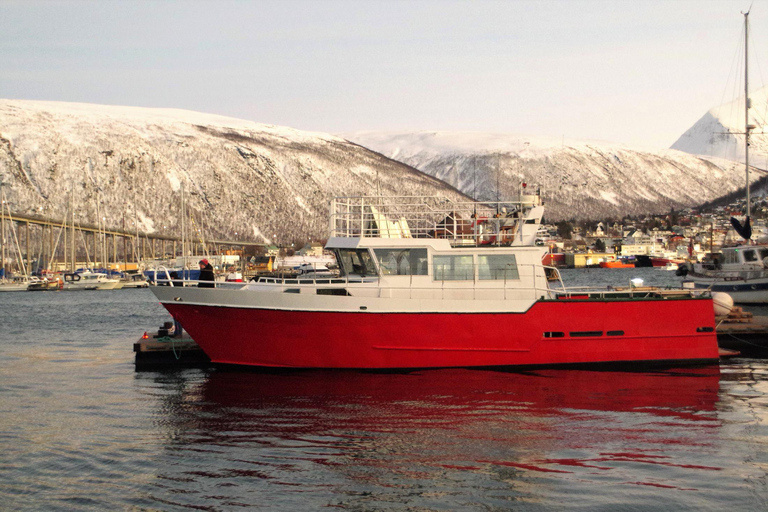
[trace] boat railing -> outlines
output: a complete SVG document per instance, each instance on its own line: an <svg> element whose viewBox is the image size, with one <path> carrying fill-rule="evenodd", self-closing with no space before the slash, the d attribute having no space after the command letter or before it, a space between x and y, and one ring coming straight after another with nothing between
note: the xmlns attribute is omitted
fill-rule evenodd
<svg viewBox="0 0 768 512"><path fill-rule="evenodd" d="M330 215L330 237L423 238L438 238L451 240L454 245L506 245L521 241L525 224L533 224L530 235L535 237L543 209L533 210L542 204L540 194L527 194L510 201L484 202L457 202L441 196L411 196L337 197L332 201Z"/></svg>
<svg viewBox="0 0 768 512"><path fill-rule="evenodd" d="M214 281L202 281L188 278L186 269L181 276L171 276L172 271L161 265L155 269L148 282L155 286L173 286L189 287L198 286L203 283L209 286L213 283L213 287L218 288L241 289L248 283L242 282ZM165 274L165 277L160 277Z"/></svg>
<svg viewBox="0 0 768 512"><path fill-rule="evenodd" d="M173 287L174 285L174 281L179 281L179 279L172 279L169 270L164 266L160 266L155 269L155 271L153 275L152 284L156 286L159 285L167 285ZM158 279L161 271L165 273L166 279Z"/></svg>
<svg viewBox="0 0 768 512"><path fill-rule="evenodd" d="M732 281L744 281L763 278L768 278L768 270L764 269L740 270L719 269L715 270L707 269L703 269L699 274L713 279L719 282Z"/></svg>
<svg viewBox="0 0 768 512"><path fill-rule="evenodd" d="M680 297L703 296L709 295L709 290L677 288L668 288L653 286L635 286L630 284L626 287L616 287L598 288L586 286L578 287L570 287L563 289L552 289L551 291L556 299L610 299L643 298L667 298Z"/></svg>

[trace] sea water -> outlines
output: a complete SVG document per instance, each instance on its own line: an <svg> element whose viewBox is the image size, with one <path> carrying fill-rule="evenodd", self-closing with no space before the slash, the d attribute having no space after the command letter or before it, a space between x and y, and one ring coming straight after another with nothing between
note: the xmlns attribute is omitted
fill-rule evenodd
<svg viewBox="0 0 768 512"><path fill-rule="evenodd" d="M739 359L703 368L629 372L550 370L515 372L458 369L387 373L344 371L263 372L205 369L135 372L131 345L146 330L153 331L170 318L148 290L0 293L0 510L316 510L320 509L379 510L768 510L768 366L765 360ZM650 285L675 285L674 273L653 269L564 270L566 285L622 284L640 276Z"/></svg>

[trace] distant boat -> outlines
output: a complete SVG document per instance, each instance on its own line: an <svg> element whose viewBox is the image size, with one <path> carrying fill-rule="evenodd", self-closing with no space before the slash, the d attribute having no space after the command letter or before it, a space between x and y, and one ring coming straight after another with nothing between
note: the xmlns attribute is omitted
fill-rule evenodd
<svg viewBox="0 0 768 512"><path fill-rule="evenodd" d="M19 276L9 279L4 279L0 280L0 292L8 292L27 291L29 286L32 281L29 277L25 276Z"/></svg>
<svg viewBox="0 0 768 512"><path fill-rule="evenodd" d="M112 290L117 288L119 284L119 278L109 278L105 273L86 271L64 274L64 279L63 290Z"/></svg>
<svg viewBox="0 0 768 512"><path fill-rule="evenodd" d="M57 290L61 289L62 283L60 280L53 278L43 278L41 279L34 276L30 278L30 281L27 290L30 291L50 291Z"/></svg>
<svg viewBox="0 0 768 512"><path fill-rule="evenodd" d="M734 247L723 248L721 254L714 255L706 262L682 266L677 271L679 275L684 275L683 286L688 288L707 289L718 292L728 293L736 303L747 304L759 304L768 303L768 272L765 267L768 262L768 246L741 245Z"/></svg>
<svg viewBox="0 0 768 512"><path fill-rule="evenodd" d="M33 279L28 275L19 245L17 236L12 224L13 220L8 203L5 198L5 194L1 187L3 183L0 183L0 239L5 240L9 239L13 240L17 255L18 266L22 274L8 279L6 275L7 268L0 269L0 292L26 291ZM6 238L5 210L7 206L7 215L11 222L10 229L12 236ZM7 246L7 242L2 244L2 260L5 266Z"/></svg>
<svg viewBox="0 0 768 512"><path fill-rule="evenodd" d="M656 267L665 267L671 263L678 264L683 262L685 260L678 258L674 258L663 256L656 256L650 255L651 266Z"/></svg>
<svg viewBox="0 0 768 512"><path fill-rule="evenodd" d="M677 271L681 262L679 263L673 261L669 261L663 266L655 267L662 270L671 271Z"/></svg>
<svg viewBox="0 0 768 512"><path fill-rule="evenodd" d="M124 272L120 278L123 288L146 288L149 284L146 276L136 272Z"/></svg>
<svg viewBox="0 0 768 512"><path fill-rule="evenodd" d="M635 264L631 262L624 260L615 260L613 261L609 261L599 262L599 267L604 268L635 268Z"/></svg>

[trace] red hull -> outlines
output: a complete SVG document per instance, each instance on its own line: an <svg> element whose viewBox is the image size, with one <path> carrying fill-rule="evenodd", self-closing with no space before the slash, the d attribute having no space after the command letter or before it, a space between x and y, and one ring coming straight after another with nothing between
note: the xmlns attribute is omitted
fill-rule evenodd
<svg viewBox="0 0 768 512"><path fill-rule="evenodd" d="M679 260L664 258L653 258L652 256L651 261L653 267L664 267L668 264L671 263L679 264L683 262L683 260Z"/></svg>
<svg viewBox="0 0 768 512"><path fill-rule="evenodd" d="M554 365L620 362L710 362L719 359L712 301L707 299L608 300L562 300L537 302L526 313L389 313L292 311L192 305L177 303L164 304L214 362L267 367L325 368L369 368L376 369L446 367Z"/></svg>
<svg viewBox="0 0 768 512"><path fill-rule="evenodd" d="M633 268L636 266L632 263L628 263L617 261L608 261L606 262L600 262L598 265L602 268Z"/></svg>

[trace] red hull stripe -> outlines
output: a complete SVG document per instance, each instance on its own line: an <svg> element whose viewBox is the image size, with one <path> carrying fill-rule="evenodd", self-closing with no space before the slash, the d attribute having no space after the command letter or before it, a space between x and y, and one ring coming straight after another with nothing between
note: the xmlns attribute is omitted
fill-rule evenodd
<svg viewBox="0 0 768 512"><path fill-rule="evenodd" d="M551 365L641 361L717 361L718 351L712 301L703 299L620 301L539 301L524 313L378 313L287 311L168 303L164 305L215 363L276 367L317 368L369 368L373 369L447 367ZM711 332L696 332L700 328L711 328Z"/></svg>

